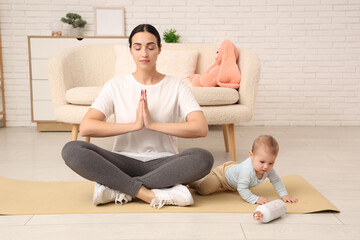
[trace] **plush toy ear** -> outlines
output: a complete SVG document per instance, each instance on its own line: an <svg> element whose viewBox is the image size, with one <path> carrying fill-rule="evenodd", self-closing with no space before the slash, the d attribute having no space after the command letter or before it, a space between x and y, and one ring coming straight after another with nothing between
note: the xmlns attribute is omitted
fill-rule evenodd
<svg viewBox="0 0 360 240"><path fill-rule="evenodd" d="M223 53L223 46L221 45L216 54L216 58L215 61L205 73L201 75L200 80L200 84L204 87L214 87L218 86L217 81L218 75Z"/></svg>
<svg viewBox="0 0 360 240"><path fill-rule="evenodd" d="M223 45L225 44L221 44L221 45L218 50L216 54L216 58L215 63L219 65L220 65L223 57L224 50L224 46Z"/></svg>
<svg viewBox="0 0 360 240"><path fill-rule="evenodd" d="M225 87L234 88L236 89L240 87L240 82L241 78L240 71L236 62L237 62L238 52L236 47L229 40L225 40L224 43L224 50L221 61L220 68L217 80L217 84L221 87Z"/></svg>

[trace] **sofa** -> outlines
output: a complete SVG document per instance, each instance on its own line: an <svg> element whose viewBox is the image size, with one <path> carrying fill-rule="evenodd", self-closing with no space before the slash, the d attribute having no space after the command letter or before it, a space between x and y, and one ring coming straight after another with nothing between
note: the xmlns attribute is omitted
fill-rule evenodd
<svg viewBox="0 0 360 240"><path fill-rule="evenodd" d="M105 82L115 76L131 73L136 69L127 44L120 43L118 44L103 44L79 46L62 51L50 58L48 66L49 82L56 121L73 124L71 140L77 140L79 124ZM250 50L238 48L239 52L239 58L238 65L241 72L241 81L239 89L219 87L191 87L191 90L202 109L209 125L221 125L223 130L225 147L225 151L229 152L230 147L233 161L236 161L236 150L234 125L250 121L253 115L260 74L260 61L256 54ZM198 44L178 43L176 44L163 44L162 51L158 58L157 66L158 72L177 76L191 85L189 78L194 73L204 73L214 62L219 45L213 44Z"/></svg>

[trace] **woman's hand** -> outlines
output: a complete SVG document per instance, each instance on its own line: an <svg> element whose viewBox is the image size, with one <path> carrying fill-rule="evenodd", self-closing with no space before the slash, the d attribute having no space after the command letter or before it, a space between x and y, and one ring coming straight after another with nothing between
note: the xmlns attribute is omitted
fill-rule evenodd
<svg viewBox="0 0 360 240"><path fill-rule="evenodd" d="M145 127L146 128L151 129L151 125L153 122L153 121L150 114L148 107L147 100L147 94L146 90L145 90L141 92L143 92L143 102L142 109L143 123Z"/></svg>
<svg viewBox="0 0 360 240"><path fill-rule="evenodd" d="M141 95L138 106L136 114L136 120L135 122L136 130L141 130L144 126L143 110L144 106L144 95L145 95L143 90L141 90Z"/></svg>

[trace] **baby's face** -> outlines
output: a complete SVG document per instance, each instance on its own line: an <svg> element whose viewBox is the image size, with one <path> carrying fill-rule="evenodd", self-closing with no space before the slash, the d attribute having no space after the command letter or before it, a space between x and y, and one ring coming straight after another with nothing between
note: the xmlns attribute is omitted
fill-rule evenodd
<svg viewBox="0 0 360 240"><path fill-rule="evenodd" d="M277 156L272 154L273 153L268 152L263 149L257 149L255 153L250 152L249 154L252 161L253 166L256 172L262 174L266 172L270 172L271 171L273 167Z"/></svg>

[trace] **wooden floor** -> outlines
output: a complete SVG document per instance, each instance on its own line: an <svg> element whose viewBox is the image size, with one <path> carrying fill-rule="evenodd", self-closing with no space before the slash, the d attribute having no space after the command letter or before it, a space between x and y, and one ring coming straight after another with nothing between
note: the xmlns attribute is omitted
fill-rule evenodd
<svg viewBox="0 0 360 240"><path fill-rule="evenodd" d="M280 176L295 174L301 175L342 211L338 214L328 213L306 214L289 214L269 224L261 224L252 220L251 214L102 214L32 215L8 216L0 215L0 239L111 239L360 239L360 127L236 127L237 155L238 163L247 158L253 139L262 134L272 134L280 143L280 152L274 168ZM70 139L70 132L37 132L35 128L0 128L0 176L25 180L48 181L63 181L84 180L65 166L60 154L62 146ZM216 160L215 166L231 159L231 154L224 152L222 129L218 127L212 127L207 138L199 139L179 139L179 150L191 147L203 147L212 152ZM106 139L94 139L91 141L110 150L112 146L112 138Z"/></svg>

